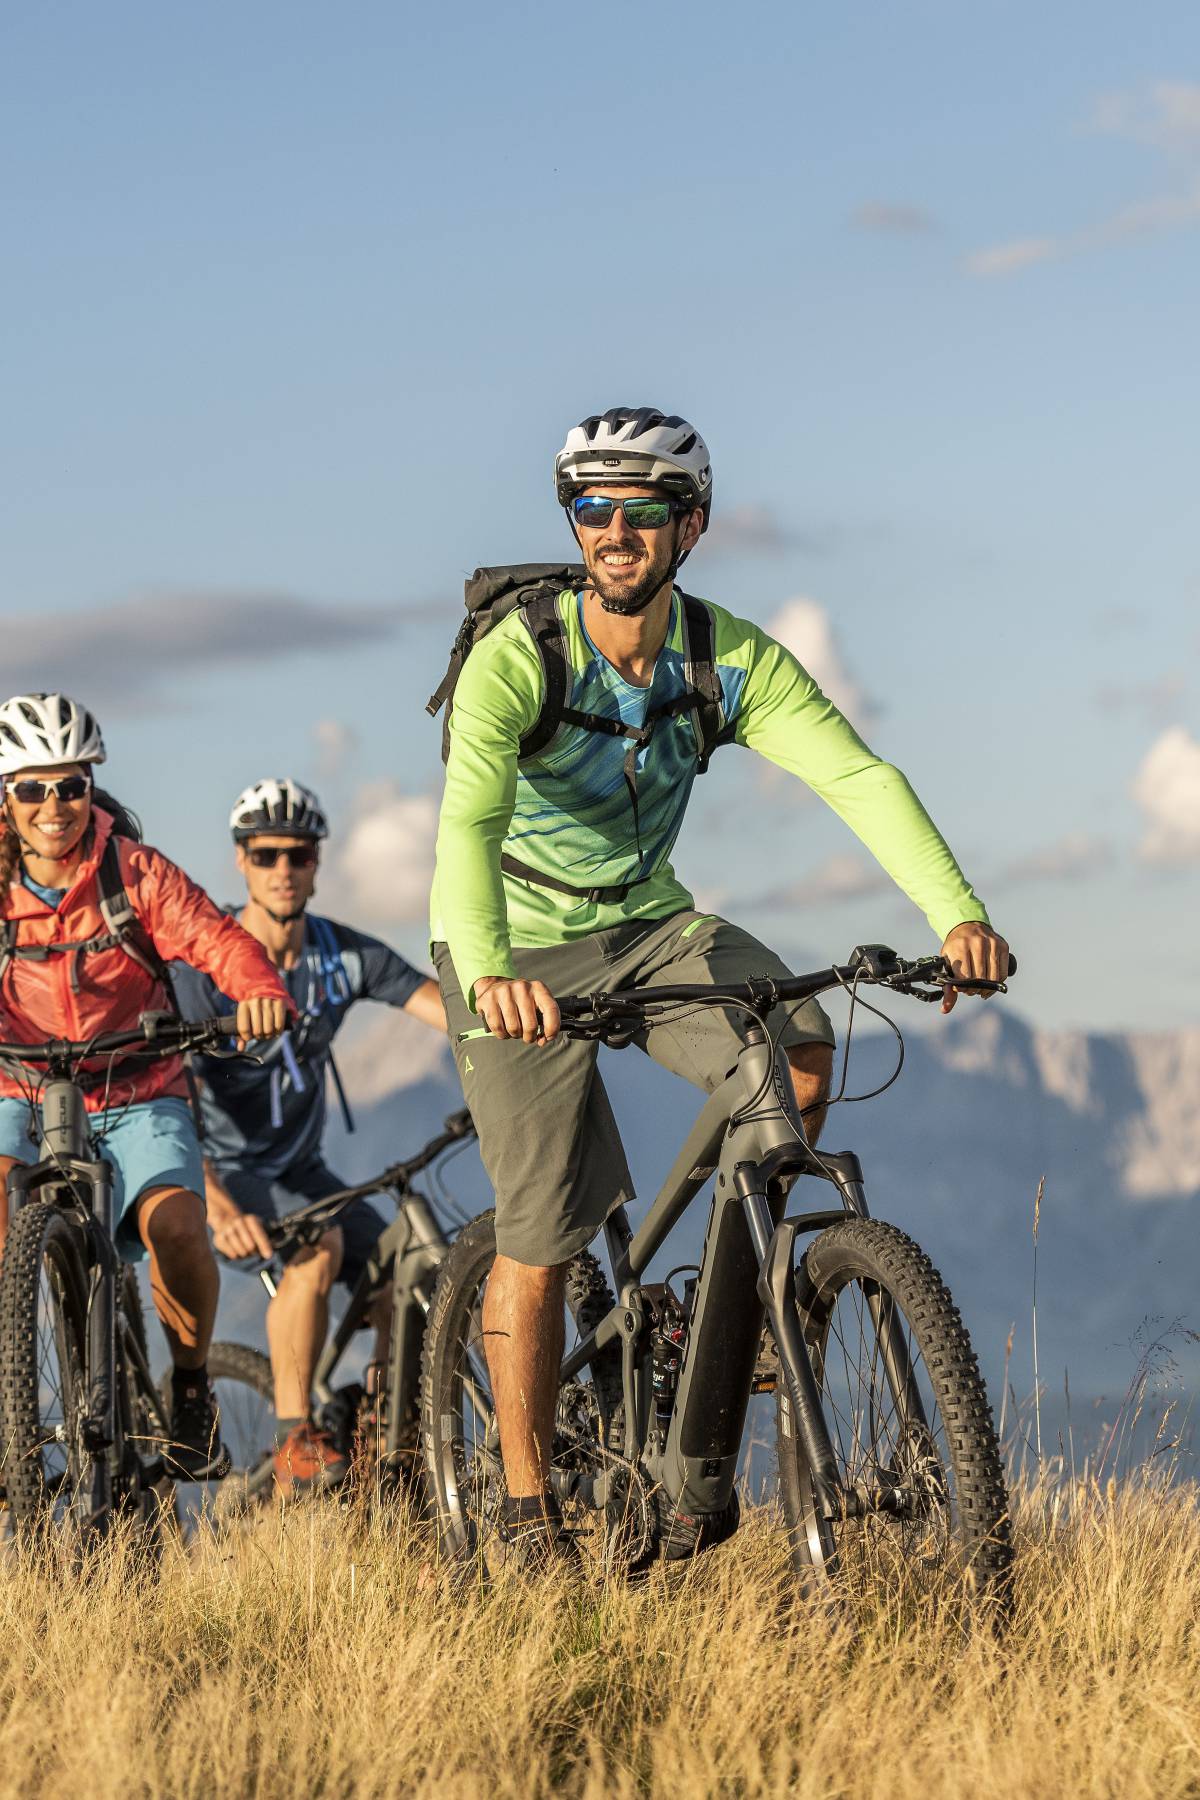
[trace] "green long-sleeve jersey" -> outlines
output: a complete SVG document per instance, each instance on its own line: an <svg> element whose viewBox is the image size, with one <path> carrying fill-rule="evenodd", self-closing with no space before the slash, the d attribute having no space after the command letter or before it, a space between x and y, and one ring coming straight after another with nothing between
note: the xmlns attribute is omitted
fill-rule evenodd
<svg viewBox="0 0 1200 1800"><path fill-rule="evenodd" d="M660 720L637 757L637 807L625 775L627 740L565 723L537 756L518 763L518 743L540 715L545 681L539 652L519 612L512 613L474 647L465 663L455 691L432 901L431 936L447 942L463 991L474 1005L474 983L483 976L512 977L511 948L554 945L637 918L663 917L694 904L670 861L697 771L696 739L690 713ZM757 626L709 602L714 624L714 658L722 689L724 729L719 742L746 746L802 780L838 814L927 918L939 939L964 921L987 921L986 911L903 774L873 754L796 658ZM567 705L580 712L607 715L634 727L685 691L681 612L677 595L650 687L631 686L596 649L586 633L580 596L567 590L557 598L571 665ZM501 852L576 888L632 886L618 903L592 903L501 871Z"/></svg>

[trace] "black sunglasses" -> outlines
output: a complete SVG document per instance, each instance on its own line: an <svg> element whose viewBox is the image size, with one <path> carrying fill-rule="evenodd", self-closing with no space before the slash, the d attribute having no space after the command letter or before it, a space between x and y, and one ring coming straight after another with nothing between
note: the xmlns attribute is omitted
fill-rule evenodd
<svg viewBox="0 0 1200 1800"><path fill-rule="evenodd" d="M270 869L276 866L280 858L284 859L292 870L314 867L317 861L317 851L315 845L308 844L292 847L265 847L247 848L246 855L251 865L258 869Z"/></svg>
<svg viewBox="0 0 1200 1800"><path fill-rule="evenodd" d="M62 801L77 802L90 793L92 786L91 778L83 775L73 774L47 780L31 778L18 779L7 784L9 789L21 804L39 804L52 794Z"/></svg>
<svg viewBox="0 0 1200 1800"><path fill-rule="evenodd" d="M570 504L575 525L590 529L603 529L611 523L616 507L620 507L629 526L636 531L654 530L666 526L673 514L687 510L672 500L650 497L632 497L619 500L598 496L576 496Z"/></svg>

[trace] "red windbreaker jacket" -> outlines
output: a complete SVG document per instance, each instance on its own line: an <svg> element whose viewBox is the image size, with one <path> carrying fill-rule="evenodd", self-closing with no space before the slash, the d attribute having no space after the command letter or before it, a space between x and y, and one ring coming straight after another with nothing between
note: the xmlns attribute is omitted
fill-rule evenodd
<svg viewBox="0 0 1200 1800"><path fill-rule="evenodd" d="M162 961L182 960L213 976L222 991L236 1000L275 996L291 1004L285 987L260 945L166 857L150 847L120 836L116 839L123 881L138 918ZM54 1036L83 1041L98 1032L132 1029L143 1011L166 1008L163 986L117 947L79 956L54 955L43 961L14 956L0 983L0 1040L34 1043ZM16 944L21 947L74 942L105 935L107 929L97 901L96 878L103 849L114 829L111 815L95 806L92 846L56 912L17 879L7 894L7 919L17 922ZM169 1058L139 1066L117 1063L106 1092L102 1059L89 1065L93 1083L85 1097L89 1111L188 1092L180 1058ZM24 1098L29 1090L0 1071L0 1094ZM72 990L72 963L77 967L78 993Z"/></svg>

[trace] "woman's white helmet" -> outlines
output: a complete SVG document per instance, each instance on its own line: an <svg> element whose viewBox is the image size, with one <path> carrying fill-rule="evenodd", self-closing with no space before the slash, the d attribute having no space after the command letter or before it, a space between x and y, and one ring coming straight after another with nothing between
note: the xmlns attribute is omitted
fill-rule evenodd
<svg viewBox="0 0 1200 1800"><path fill-rule="evenodd" d="M698 432L685 419L650 408L617 407L584 420L570 431L555 461L555 484L559 503L565 507L585 487L600 485L656 485L703 509L705 530L708 524L712 497L712 473L708 449Z"/></svg>
<svg viewBox="0 0 1200 1800"><path fill-rule="evenodd" d="M53 692L17 695L0 704L0 777L10 776L30 768L102 763L107 757L97 719L84 707L65 694Z"/></svg>
<svg viewBox="0 0 1200 1800"><path fill-rule="evenodd" d="M327 821L316 794L292 778L267 778L251 785L240 794L232 810L229 821L234 840L239 843L261 833L281 834L316 840L324 839L328 834Z"/></svg>

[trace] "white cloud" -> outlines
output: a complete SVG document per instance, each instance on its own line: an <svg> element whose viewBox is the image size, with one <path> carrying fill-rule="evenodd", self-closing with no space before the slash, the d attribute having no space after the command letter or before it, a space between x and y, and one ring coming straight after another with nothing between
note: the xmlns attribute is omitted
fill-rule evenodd
<svg viewBox="0 0 1200 1800"><path fill-rule="evenodd" d="M1144 815L1146 830L1137 854L1144 862L1160 866L1178 866L1200 860L1200 742L1182 726L1175 726L1161 734L1144 757L1132 784L1133 797Z"/></svg>
<svg viewBox="0 0 1200 1800"><path fill-rule="evenodd" d="M830 856L800 880L757 898L754 904L767 908L811 905L833 901L847 901L880 893L892 886L890 879L879 865L853 852L839 852Z"/></svg>
<svg viewBox="0 0 1200 1800"><path fill-rule="evenodd" d="M426 918L433 872L438 808L433 796L406 794L394 780L383 780L363 786L356 798L347 830L337 841L327 861L325 886L335 902L353 918L376 923L412 923Z"/></svg>
<svg viewBox="0 0 1200 1800"><path fill-rule="evenodd" d="M1110 684L1097 688L1095 702L1100 711L1117 713L1135 711L1143 713L1150 723L1160 722L1164 714L1175 708L1185 694L1186 684L1182 674L1170 673L1144 683Z"/></svg>
<svg viewBox="0 0 1200 1800"><path fill-rule="evenodd" d="M971 254L966 263L968 273L983 277L1005 276L1016 272L1034 263L1055 260L1200 223L1200 180L1179 193L1159 196L1129 206L1090 227L1055 237L1027 238Z"/></svg>
<svg viewBox="0 0 1200 1800"><path fill-rule="evenodd" d="M312 729L312 736L316 747L318 764L322 775L335 776L339 773L348 759L358 747L358 738L353 729L342 721L332 718L322 718L315 722Z"/></svg>
<svg viewBox="0 0 1200 1800"><path fill-rule="evenodd" d="M1110 865L1113 859L1112 849L1107 841L1079 829L1068 833L1054 843L1033 851L1009 864L996 878L994 885L1049 881L1081 881Z"/></svg>
<svg viewBox="0 0 1200 1800"><path fill-rule="evenodd" d="M876 710L871 701L845 665L830 617L820 604L806 597L798 596L785 602L766 626L766 630L796 657L836 706L857 724L864 725Z"/></svg>
<svg viewBox="0 0 1200 1800"><path fill-rule="evenodd" d="M756 505L743 505L716 511L705 538L706 551L726 551L773 555L782 553L796 542L795 535L786 529L770 509Z"/></svg>
<svg viewBox="0 0 1200 1800"><path fill-rule="evenodd" d="M900 235L922 235L936 231L936 221L926 209L909 203L870 201L859 206L852 216L852 222L860 229Z"/></svg>
<svg viewBox="0 0 1200 1800"><path fill-rule="evenodd" d="M981 249L966 258L967 273L984 278L1008 276L1037 263L1052 261L1158 235L1200 223L1200 181L1193 169L1200 154L1200 84L1159 80L1140 90L1103 96L1093 109L1092 129L1150 145L1177 165L1182 161L1194 171L1176 188L1135 203L1086 226L1051 235L1027 236Z"/></svg>
<svg viewBox="0 0 1200 1800"><path fill-rule="evenodd" d="M1092 128L1098 132L1126 137L1174 154L1200 151L1200 83L1160 80L1135 91L1118 92L1103 96L1096 102L1091 121Z"/></svg>
<svg viewBox="0 0 1200 1800"><path fill-rule="evenodd" d="M1046 236L1017 239L977 252L968 257L966 266L970 274L985 277L1007 275L1042 261L1050 260L1062 254L1061 241Z"/></svg>

